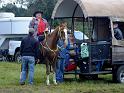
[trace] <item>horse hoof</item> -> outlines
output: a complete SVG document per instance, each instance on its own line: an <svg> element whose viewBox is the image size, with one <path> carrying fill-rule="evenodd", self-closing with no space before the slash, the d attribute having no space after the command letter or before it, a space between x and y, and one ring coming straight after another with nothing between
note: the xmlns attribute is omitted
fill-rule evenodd
<svg viewBox="0 0 124 93"><path fill-rule="evenodd" d="M47 84L47 86L50 86L50 84Z"/></svg>
<svg viewBox="0 0 124 93"><path fill-rule="evenodd" d="M59 85L56 83L54 83L54 85Z"/></svg>
<svg viewBox="0 0 124 93"><path fill-rule="evenodd" d="M55 81L54 84L54 85L58 85Z"/></svg>
<svg viewBox="0 0 124 93"><path fill-rule="evenodd" d="M50 82L48 81L46 81L47 86L51 85L50 84Z"/></svg>
<svg viewBox="0 0 124 93"><path fill-rule="evenodd" d="M50 83L47 82L46 85L49 86L50 86Z"/></svg>

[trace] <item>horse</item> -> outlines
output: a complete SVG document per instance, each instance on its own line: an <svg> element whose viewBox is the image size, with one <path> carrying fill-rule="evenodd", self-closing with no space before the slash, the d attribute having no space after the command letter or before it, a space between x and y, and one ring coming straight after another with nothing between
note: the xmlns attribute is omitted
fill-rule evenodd
<svg viewBox="0 0 124 93"><path fill-rule="evenodd" d="M65 23L60 24L58 27L56 27L54 31L49 34L45 34L45 38L43 42L39 44L41 45L40 51L42 55L44 58L44 59L46 66L46 76L47 74L46 83L48 85L50 85L49 76L51 71L51 67L52 67L53 73L53 81L55 85L57 85L56 78L56 66L58 54L58 48L57 43L59 39L60 39L64 40L65 38L64 28L65 29L67 27Z"/></svg>

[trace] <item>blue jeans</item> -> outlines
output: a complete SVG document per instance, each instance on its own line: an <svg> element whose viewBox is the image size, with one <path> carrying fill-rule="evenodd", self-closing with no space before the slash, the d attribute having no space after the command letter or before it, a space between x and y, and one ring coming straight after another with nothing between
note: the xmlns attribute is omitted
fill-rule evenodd
<svg viewBox="0 0 124 93"><path fill-rule="evenodd" d="M64 70L65 59L58 59L56 72L56 80L59 82L63 82L63 78Z"/></svg>
<svg viewBox="0 0 124 93"><path fill-rule="evenodd" d="M28 68L29 73L28 77L29 81L28 80L29 84L33 84L34 72L35 58L31 56L23 56L22 59L22 71L21 75L20 82L25 82L26 81L27 71Z"/></svg>
<svg viewBox="0 0 124 93"><path fill-rule="evenodd" d="M66 54L65 63L65 67L69 65L70 61L69 63L70 55L68 54Z"/></svg>

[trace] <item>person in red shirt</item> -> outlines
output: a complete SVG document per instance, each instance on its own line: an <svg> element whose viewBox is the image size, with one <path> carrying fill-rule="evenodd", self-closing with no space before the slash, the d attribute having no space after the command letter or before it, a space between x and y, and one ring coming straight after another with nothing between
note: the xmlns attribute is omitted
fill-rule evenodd
<svg viewBox="0 0 124 93"><path fill-rule="evenodd" d="M44 32L47 31L48 31L49 26L47 20L42 17L43 13L44 12L38 11L36 11L33 15L33 19L31 21L29 25L29 28L34 28L35 29L34 38L40 41L41 43L43 41L44 37Z"/></svg>

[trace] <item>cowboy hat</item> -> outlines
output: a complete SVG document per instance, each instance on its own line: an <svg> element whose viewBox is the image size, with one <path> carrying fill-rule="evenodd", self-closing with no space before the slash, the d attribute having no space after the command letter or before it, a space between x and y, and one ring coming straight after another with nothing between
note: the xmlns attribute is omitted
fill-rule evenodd
<svg viewBox="0 0 124 93"><path fill-rule="evenodd" d="M40 13L43 14L43 12L41 11L37 11L35 12L34 12L33 16L36 17L36 14Z"/></svg>

